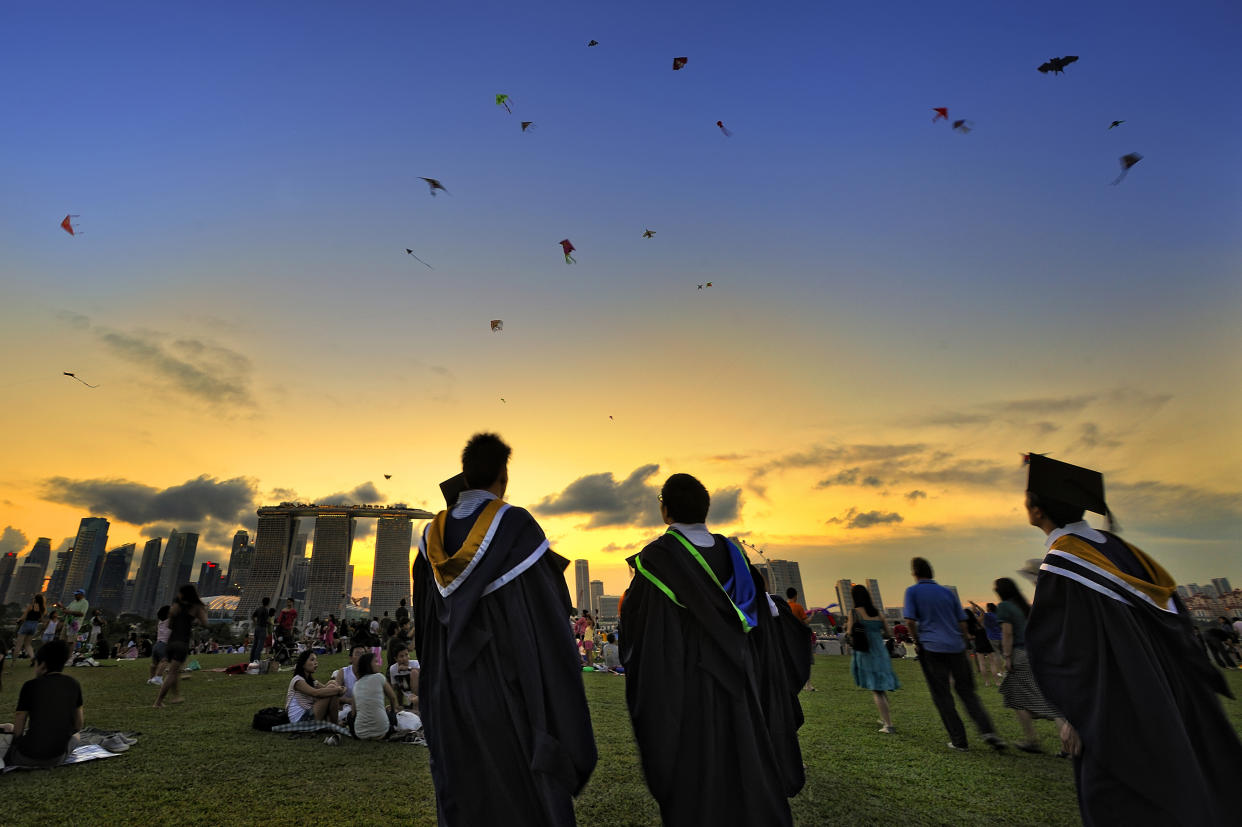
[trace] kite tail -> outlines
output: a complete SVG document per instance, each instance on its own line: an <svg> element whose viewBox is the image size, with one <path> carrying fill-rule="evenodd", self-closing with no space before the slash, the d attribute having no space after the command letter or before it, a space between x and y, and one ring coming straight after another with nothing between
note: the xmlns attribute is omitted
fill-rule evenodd
<svg viewBox="0 0 1242 827"><path fill-rule="evenodd" d="M1128 170L1121 173L1112 183L1112 185L1116 185L1120 183L1126 176Z"/></svg>
<svg viewBox="0 0 1242 827"><path fill-rule="evenodd" d="M572 256L566 252L565 257L565 261L567 264L576 263L576 259Z"/></svg>

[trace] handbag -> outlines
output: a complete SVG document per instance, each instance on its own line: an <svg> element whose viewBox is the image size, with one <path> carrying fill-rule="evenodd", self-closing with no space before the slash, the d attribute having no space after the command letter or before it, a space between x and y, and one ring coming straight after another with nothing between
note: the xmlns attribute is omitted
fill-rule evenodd
<svg viewBox="0 0 1242 827"><path fill-rule="evenodd" d="M850 644L854 651L865 653L870 651L870 644L866 629L862 622L855 618L855 622L851 634Z"/></svg>

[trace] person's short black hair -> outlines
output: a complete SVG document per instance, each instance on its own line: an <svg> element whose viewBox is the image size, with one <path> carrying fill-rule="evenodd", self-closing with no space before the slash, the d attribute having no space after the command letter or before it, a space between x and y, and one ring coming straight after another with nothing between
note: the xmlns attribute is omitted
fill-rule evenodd
<svg viewBox="0 0 1242 827"><path fill-rule="evenodd" d="M996 609L996 604L991 602L986 604L986 611L995 613Z"/></svg>
<svg viewBox="0 0 1242 827"><path fill-rule="evenodd" d="M42 645L36 653L34 663L43 663L48 673L61 672L69 657L69 648L66 642L60 639L54 639Z"/></svg>
<svg viewBox="0 0 1242 827"><path fill-rule="evenodd" d="M921 579L932 579L934 575L932 565L924 558L920 557L916 557L911 560L912 573L917 577Z"/></svg>
<svg viewBox="0 0 1242 827"><path fill-rule="evenodd" d="M163 605L158 609L157 614L157 620L162 621L167 620L169 615L170 609L170 605Z"/></svg>
<svg viewBox="0 0 1242 827"><path fill-rule="evenodd" d="M462 470L470 489L486 489L498 480L506 468L512 452L510 447L497 435L492 433L478 433L471 437L462 452Z"/></svg>
<svg viewBox="0 0 1242 827"><path fill-rule="evenodd" d="M371 674L375 673L374 664L374 653L369 651L360 657L356 666L356 672L359 678Z"/></svg>
<svg viewBox="0 0 1242 827"><path fill-rule="evenodd" d="M786 599L792 599L796 598L798 594L797 589L793 587L786 588Z"/></svg>
<svg viewBox="0 0 1242 827"><path fill-rule="evenodd" d="M660 500L674 522L690 524L706 522L710 504L710 496L707 490L698 479L689 474L677 473L668 478L661 489Z"/></svg>
<svg viewBox="0 0 1242 827"><path fill-rule="evenodd" d="M608 633L606 638L607 642L614 645L616 641L616 637L614 633Z"/></svg>
<svg viewBox="0 0 1242 827"><path fill-rule="evenodd" d="M268 606L270 602L270 598L268 597L263 597L261 602L262 606Z"/></svg>
<svg viewBox="0 0 1242 827"><path fill-rule="evenodd" d="M1031 506L1036 507L1059 528L1074 522L1082 521L1086 508L1045 496L1044 497L1028 490L1027 494Z"/></svg>

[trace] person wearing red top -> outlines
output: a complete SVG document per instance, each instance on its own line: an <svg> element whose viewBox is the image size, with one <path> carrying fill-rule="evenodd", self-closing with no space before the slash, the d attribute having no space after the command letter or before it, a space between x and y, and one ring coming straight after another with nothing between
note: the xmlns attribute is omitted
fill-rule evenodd
<svg viewBox="0 0 1242 827"><path fill-rule="evenodd" d="M805 625L809 625L807 610L799 603L797 589L790 587L786 589L786 599L794 616ZM809 678L802 691L816 691ZM815 641L812 637L812 646L811 657L813 661Z"/></svg>

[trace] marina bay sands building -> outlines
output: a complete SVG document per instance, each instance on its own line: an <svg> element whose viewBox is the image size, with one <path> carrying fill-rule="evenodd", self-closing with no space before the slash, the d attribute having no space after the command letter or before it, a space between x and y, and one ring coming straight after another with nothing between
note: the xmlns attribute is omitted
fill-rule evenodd
<svg viewBox="0 0 1242 827"><path fill-rule="evenodd" d="M347 599L350 557L357 518L379 519L376 546L375 580L372 601L376 600L374 588L384 582L383 592L396 594L388 611L393 612L401 597L409 598L410 586L409 554L413 520L431 519L435 515L422 510L402 506L340 505L322 505L286 502L279 505L259 508L254 557L248 581L241 594L235 617L246 620L266 596L277 609L292 587L292 564L302 557L297 553L298 519L313 519L315 524L313 545L305 602L300 615L308 619L334 614L340 619ZM404 574L404 587L395 572L399 564Z"/></svg>
<svg viewBox="0 0 1242 827"><path fill-rule="evenodd" d="M412 539L412 524L409 518L401 516L382 516L378 520L375 549L375 558L370 601L371 615L381 616L387 611L390 617L395 617L400 601L404 599L409 606L411 597L411 573L410 554ZM318 557L318 544L314 555Z"/></svg>

